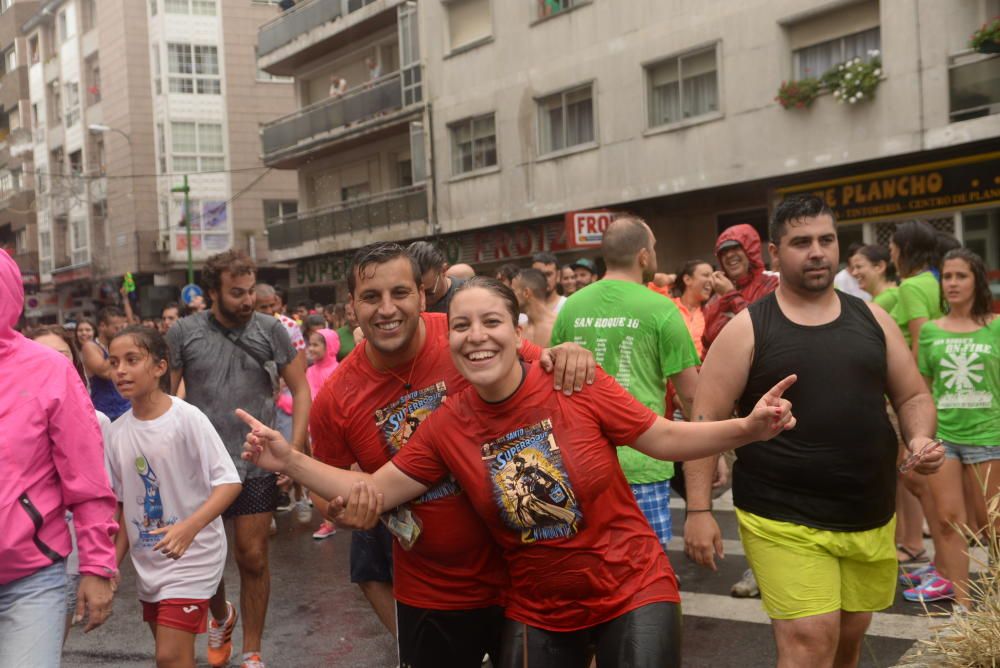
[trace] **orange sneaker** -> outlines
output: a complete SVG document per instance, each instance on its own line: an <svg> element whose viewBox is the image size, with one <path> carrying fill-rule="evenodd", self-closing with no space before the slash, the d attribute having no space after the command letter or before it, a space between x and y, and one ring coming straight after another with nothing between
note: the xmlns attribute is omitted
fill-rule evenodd
<svg viewBox="0 0 1000 668"><path fill-rule="evenodd" d="M221 668L228 665L232 652L232 634L238 618L238 611L232 603L227 601L227 616L225 622L219 624L211 614L209 615L207 659L212 668Z"/></svg>

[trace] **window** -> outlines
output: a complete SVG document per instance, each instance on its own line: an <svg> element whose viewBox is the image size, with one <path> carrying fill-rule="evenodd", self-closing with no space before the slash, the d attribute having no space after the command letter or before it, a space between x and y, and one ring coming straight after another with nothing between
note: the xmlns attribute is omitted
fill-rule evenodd
<svg viewBox="0 0 1000 668"><path fill-rule="evenodd" d="M93 105L100 102L102 98L101 89L101 73L98 59L96 55L90 58L86 61L86 65L88 81L87 96L87 100L88 106Z"/></svg>
<svg viewBox="0 0 1000 668"><path fill-rule="evenodd" d="M52 248L52 238L50 230L39 231L39 242L40 270L42 274L49 274L53 271Z"/></svg>
<svg viewBox="0 0 1000 668"><path fill-rule="evenodd" d="M13 4L15 0L0 0L0 13L7 11Z"/></svg>
<svg viewBox="0 0 1000 668"><path fill-rule="evenodd" d="M984 57L978 54L971 54L967 56L955 57L949 69L949 86L950 122L957 122L994 114L1000 113L1000 56Z"/></svg>
<svg viewBox="0 0 1000 668"><path fill-rule="evenodd" d="M70 222L71 250L72 248L71 260L71 264L75 265L87 263L90 259L89 248L89 234L87 217L75 218Z"/></svg>
<svg viewBox="0 0 1000 668"><path fill-rule="evenodd" d="M65 85L65 102L66 106L65 115L65 125L68 127L74 126L79 120L80 116L79 84L76 82L67 82Z"/></svg>
<svg viewBox="0 0 1000 668"><path fill-rule="evenodd" d="M217 47L213 46L184 44L168 44L169 90L172 93L201 94L221 94L221 85Z"/></svg>
<svg viewBox="0 0 1000 668"><path fill-rule="evenodd" d="M554 94L538 100L539 114L539 138L541 154L558 151L579 145L595 141L592 85L588 84L581 87Z"/></svg>
<svg viewBox="0 0 1000 668"><path fill-rule="evenodd" d="M186 122L171 122L171 141L173 160L173 171L185 173L202 172L217 172L225 170L224 143L221 124Z"/></svg>
<svg viewBox="0 0 1000 668"><path fill-rule="evenodd" d="M490 8L490 0L453 0L444 5L448 23L449 49L453 51L481 41L491 36L492 30Z"/></svg>
<svg viewBox="0 0 1000 668"><path fill-rule="evenodd" d="M156 128L157 142L158 164L160 173L168 173L167 162L167 156L164 123L157 123Z"/></svg>
<svg viewBox="0 0 1000 668"><path fill-rule="evenodd" d="M534 0L537 4L537 18L541 19L556 15L567 10L590 2L590 0Z"/></svg>
<svg viewBox="0 0 1000 668"><path fill-rule="evenodd" d="M151 17L155 17L158 13L158 0L149 0L149 12Z"/></svg>
<svg viewBox="0 0 1000 668"><path fill-rule="evenodd" d="M714 47L663 61L647 67L648 123L650 128L679 122L719 110L718 98L717 53Z"/></svg>
<svg viewBox="0 0 1000 668"><path fill-rule="evenodd" d="M341 188L341 202L346 203L350 201L366 197L370 194L370 185L367 183L361 183L353 185L347 186Z"/></svg>
<svg viewBox="0 0 1000 668"><path fill-rule="evenodd" d="M298 211L298 202L294 200L263 200L264 217L265 223L276 222L278 218L294 216Z"/></svg>
<svg viewBox="0 0 1000 668"><path fill-rule="evenodd" d="M38 35L36 34L28 39L29 55L31 64L35 64L40 62L39 39Z"/></svg>
<svg viewBox="0 0 1000 668"><path fill-rule="evenodd" d="M68 21L66 10L59 12L57 16L57 35L59 43L63 43L69 39L72 35L70 33L70 25Z"/></svg>
<svg viewBox="0 0 1000 668"><path fill-rule="evenodd" d="M490 114L461 121L450 126L452 141L452 168L453 174L461 174L497 165L497 157L495 123L494 114Z"/></svg>
<svg viewBox="0 0 1000 668"><path fill-rule="evenodd" d="M62 123L62 113L63 115L61 88L60 82L54 81L49 84L49 107L51 115L49 123L54 125Z"/></svg>
<svg viewBox="0 0 1000 668"><path fill-rule="evenodd" d="M835 66L857 56L866 61L871 59L880 48L880 28L876 27L868 30L826 41L807 47L795 50L793 54L794 68L797 79L808 77L819 77Z"/></svg>
<svg viewBox="0 0 1000 668"><path fill-rule="evenodd" d="M82 0L80 7L81 7L81 16L82 30L85 33L96 27L97 17L97 4L96 0Z"/></svg>
<svg viewBox="0 0 1000 668"><path fill-rule="evenodd" d="M3 53L4 73L12 73L17 67L16 48L13 46Z"/></svg>
<svg viewBox="0 0 1000 668"><path fill-rule="evenodd" d="M165 0L164 8L166 13L175 14L187 14L213 16L217 14L216 0Z"/></svg>

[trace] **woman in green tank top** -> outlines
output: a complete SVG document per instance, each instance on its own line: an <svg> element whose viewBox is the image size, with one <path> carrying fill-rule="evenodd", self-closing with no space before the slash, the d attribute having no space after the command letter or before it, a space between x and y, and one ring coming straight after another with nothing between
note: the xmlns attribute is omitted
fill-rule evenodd
<svg viewBox="0 0 1000 668"><path fill-rule="evenodd" d="M858 282L862 289L872 295L872 300L890 314L898 301L898 288L895 282L888 278L888 272L890 264L890 255L884 246L872 244L860 248L849 260L849 266L851 274Z"/></svg>
<svg viewBox="0 0 1000 668"><path fill-rule="evenodd" d="M918 367L931 388L938 411L938 436L944 443L946 459L938 473L927 478L938 511L935 565L938 573L924 579L920 586L903 593L910 600L934 600L954 597L957 603L968 606L969 559L966 538L954 527L967 525L977 532L987 524L986 501L1000 492L1000 320L991 311L991 296L983 260L967 249L957 249L946 254L942 267L942 286L947 314L922 326L919 338ZM963 493L963 481L975 494L974 517L968 516Z"/></svg>

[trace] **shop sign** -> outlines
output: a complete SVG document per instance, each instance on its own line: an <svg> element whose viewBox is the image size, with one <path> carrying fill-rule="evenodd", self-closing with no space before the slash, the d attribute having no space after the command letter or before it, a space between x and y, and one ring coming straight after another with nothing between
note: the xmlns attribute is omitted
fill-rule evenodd
<svg viewBox="0 0 1000 668"><path fill-rule="evenodd" d="M585 211L567 213L565 217L567 234L570 244L575 247L599 247L603 239L603 234L613 220L616 214L605 210Z"/></svg>
<svg viewBox="0 0 1000 668"><path fill-rule="evenodd" d="M291 272L292 287L302 287L318 285L327 285L340 280L346 280L352 258L351 252L343 254L323 256L306 260L300 261Z"/></svg>
<svg viewBox="0 0 1000 668"><path fill-rule="evenodd" d="M56 270L52 272L52 280L55 285L65 285L72 282L91 279L93 275L91 266L87 265L63 270Z"/></svg>
<svg viewBox="0 0 1000 668"><path fill-rule="evenodd" d="M898 218L935 212L1000 204L1000 151L974 156L925 164L779 189L777 193L782 197L797 193L812 193L822 198L835 213L839 221L869 221Z"/></svg>
<svg viewBox="0 0 1000 668"><path fill-rule="evenodd" d="M459 251L456 262L474 264L516 260L530 257L536 253L544 251L556 252L568 249L565 225L558 220L544 223L520 224L485 229L457 235Z"/></svg>

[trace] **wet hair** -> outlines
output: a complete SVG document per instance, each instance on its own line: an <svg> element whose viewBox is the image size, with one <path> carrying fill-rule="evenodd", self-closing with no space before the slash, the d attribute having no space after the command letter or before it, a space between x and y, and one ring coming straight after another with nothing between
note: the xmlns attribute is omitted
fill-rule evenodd
<svg viewBox="0 0 1000 668"><path fill-rule="evenodd" d="M672 296L677 297L682 296L685 290L684 277L693 277L695 269L702 265L707 265L714 268L711 262L699 259L691 259L686 262L681 269L678 270L675 281L670 290Z"/></svg>
<svg viewBox="0 0 1000 668"><path fill-rule="evenodd" d="M164 311L171 309L176 309L179 317L183 314L183 310L181 306L178 302L168 302L161 310L161 316Z"/></svg>
<svg viewBox="0 0 1000 668"><path fill-rule="evenodd" d="M789 196L779 204L775 211L768 230L770 242L776 245L780 244L781 238L785 235L789 222L796 221L805 218L814 218L824 215L828 216L836 223L836 218L833 212L823 199L815 195L809 194Z"/></svg>
<svg viewBox="0 0 1000 668"><path fill-rule="evenodd" d="M432 269L439 269L446 263L446 259L443 253L433 244L427 241L417 241L410 244L406 252L415 260L419 268L421 275L426 272Z"/></svg>
<svg viewBox="0 0 1000 668"><path fill-rule="evenodd" d="M550 264L558 266L558 260L554 253L544 251L536 253L532 256L532 264L537 263L546 264L546 265Z"/></svg>
<svg viewBox="0 0 1000 668"><path fill-rule="evenodd" d="M307 342L310 335L317 330L327 328L327 324L324 316L320 314L309 314L304 320L301 327L302 333Z"/></svg>
<svg viewBox="0 0 1000 668"><path fill-rule="evenodd" d="M498 268L496 272L496 278L499 280L505 280L510 283L520 270L518 265L511 263L505 263Z"/></svg>
<svg viewBox="0 0 1000 668"><path fill-rule="evenodd" d="M602 255L608 268L625 269L633 265L637 255L643 249L652 251L653 240L651 231L645 221L634 215L623 215L616 218L608 227L603 235L602 246Z"/></svg>
<svg viewBox="0 0 1000 668"><path fill-rule="evenodd" d="M464 290L475 288L480 288L492 293L503 301L507 311L511 317L512 323L516 328L519 321L520 311L516 295L511 288L495 278L484 276L474 276L458 286L449 304L448 318L450 326L451 307L454 303L454 297Z"/></svg>
<svg viewBox="0 0 1000 668"><path fill-rule="evenodd" d="M63 340L68 346L71 352L71 361L74 367L80 376L85 386L89 388L89 384L83 363L81 354L77 346L75 335L61 326L57 325L41 325L32 328L27 331L25 335L27 339L36 340L43 336L51 335L56 336Z"/></svg>
<svg viewBox="0 0 1000 668"><path fill-rule="evenodd" d="M897 226L892 236L892 241L898 249L899 253L898 271L902 277L909 277L922 269L935 267L938 256L938 239L937 230L926 221L918 220L912 220L901 223Z"/></svg>
<svg viewBox="0 0 1000 668"><path fill-rule="evenodd" d="M159 380L160 389L166 393L170 394L170 372L169 349L164 336L158 330L138 325L132 325L125 328L111 340L126 336L130 336L137 347L148 353L154 364L163 361L167 363L167 371Z"/></svg>
<svg viewBox="0 0 1000 668"><path fill-rule="evenodd" d="M949 260L963 260L968 264L974 279L973 301L970 312L970 316L973 321L985 326L988 322L992 309L992 297L985 265L981 257L970 249L960 248L949 250L944 256L942 262L942 269L945 262ZM947 313L950 309L942 289L941 294L941 307L943 312Z"/></svg>
<svg viewBox="0 0 1000 668"><path fill-rule="evenodd" d="M547 281L544 275L540 270L532 268L526 268L518 271L515 278L519 278L524 285L532 294L537 299L545 301L547 292Z"/></svg>
<svg viewBox="0 0 1000 668"><path fill-rule="evenodd" d="M106 325L109 324L112 318L125 318L126 316L124 311L120 307L112 305L113 306L107 306L100 309L97 314L97 318L98 324L102 324Z"/></svg>
<svg viewBox="0 0 1000 668"><path fill-rule="evenodd" d="M228 273L233 277L248 275L256 275L257 267L247 253L238 249L234 249L211 256L206 261L202 269L202 283L206 290L221 290L223 273Z"/></svg>
<svg viewBox="0 0 1000 668"><path fill-rule="evenodd" d="M356 289L359 275L373 265L381 265L400 258L408 260L411 266L414 284L419 289L422 283L422 272L418 263L410 253L400 245L393 242L377 242L361 248L354 255L347 278L349 292L353 296Z"/></svg>

